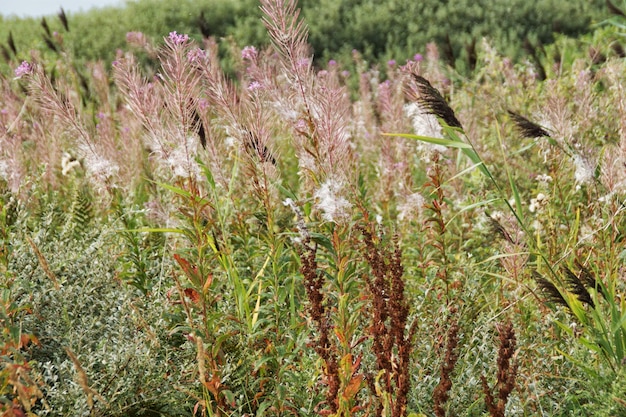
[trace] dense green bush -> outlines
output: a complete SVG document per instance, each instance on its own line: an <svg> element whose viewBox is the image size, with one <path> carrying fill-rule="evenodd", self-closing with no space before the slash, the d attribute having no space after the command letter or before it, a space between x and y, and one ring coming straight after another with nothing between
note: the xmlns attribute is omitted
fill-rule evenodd
<svg viewBox="0 0 626 417"><path fill-rule="evenodd" d="M382 2L375 0L303 0L299 3L310 30L310 43L317 58L350 60L350 52L354 49L361 51L366 60L378 62L393 59L403 62L417 53L423 53L428 42L435 42L439 45L444 59L450 64L464 67L472 52L473 45L483 37L491 38L496 48L512 58L520 58L524 53L523 45L526 38L535 43L552 43L555 33L576 36L590 31L590 25L603 19L607 14L602 0L561 2L557 0L545 0L530 2L522 0L493 0L443 2L439 0L419 1L403 0ZM61 24L53 18L47 19L52 31L61 31L66 45L77 58L112 60L117 49L125 46L125 34L130 31L140 31L157 40L174 29L198 39L204 36L232 36L242 46L246 44L263 45L268 43L257 1L251 0L225 1L221 0L181 1L142 0L127 3L124 8L108 7L84 13L70 14L70 33L63 33ZM32 29L39 23L34 19L0 18L0 40L5 43L11 31L21 58L26 58L28 49L34 47L41 49L46 47L40 36L45 31Z"/></svg>
<svg viewBox="0 0 626 417"><path fill-rule="evenodd" d="M466 53L465 48L483 37L491 38L496 48L511 57L521 57L523 40L527 37L534 41L549 43L554 40L553 33L560 33L574 36L588 31L590 23L601 18L603 9L603 1L575 2L502 0L494 1L419 1L402 0L382 3L374 0L342 1L303 1L304 14L311 30L311 42L315 50L323 55L354 48L365 52L368 58L407 59L418 53L423 53L425 44L433 41L440 45L445 58L452 64L461 55Z"/></svg>
<svg viewBox="0 0 626 417"><path fill-rule="evenodd" d="M87 12L77 13L68 13L69 31L64 30L61 21L54 16L47 17L46 22L52 32L58 32L60 36L52 36L55 43L59 43L61 38L64 47L72 52L75 58L82 60L104 59L109 62L114 59L116 50L126 47L126 32L136 31L145 33L149 38L159 39L175 30L181 33L188 33L200 40L203 35L220 37L228 35L236 25L238 20L250 13L256 13L256 2L248 0L240 1L228 1L210 0L194 1L188 0L173 2L154 0L143 0L135 2L127 2L124 8L106 7ZM21 19L13 17L0 17L0 38L8 50L9 31L12 34L20 59L27 59L29 48L47 49L43 38L46 33L39 20L31 18Z"/></svg>

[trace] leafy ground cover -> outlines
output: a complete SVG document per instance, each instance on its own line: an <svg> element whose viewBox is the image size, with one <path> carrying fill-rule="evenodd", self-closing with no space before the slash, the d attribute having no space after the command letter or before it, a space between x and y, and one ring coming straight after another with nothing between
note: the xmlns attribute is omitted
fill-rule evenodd
<svg viewBox="0 0 626 417"><path fill-rule="evenodd" d="M175 416L179 415L488 416L617 416L626 414L626 385L623 368L626 352L625 275L626 107L623 90L625 70L616 27L596 31L581 54L580 43L562 40L533 61L514 64L485 41L478 46L476 73L467 79L445 65L435 44L405 63L388 62L385 69L370 66L354 50L352 72L333 60L320 69L312 65L306 27L293 1L261 0L264 22L273 44L265 48L227 44L234 77L224 74L219 42L211 37L199 43L174 30L156 43L140 32L132 32L110 67L97 60L81 66L64 47L54 60L33 51L26 61L12 61L11 73L0 76L0 272L3 280L0 391L3 415Z"/></svg>

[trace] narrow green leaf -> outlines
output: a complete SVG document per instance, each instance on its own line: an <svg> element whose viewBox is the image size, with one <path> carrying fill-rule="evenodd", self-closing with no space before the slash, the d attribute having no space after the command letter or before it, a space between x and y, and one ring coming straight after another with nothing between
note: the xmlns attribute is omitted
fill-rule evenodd
<svg viewBox="0 0 626 417"><path fill-rule="evenodd" d="M569 361L577 366L585 372L590 378L595 379L599 378L599 374L591 367L585 363L575 358L571 355L564 352L558 349L556 350Z"/></svg>
<svg viewBox="0 0 626 417"><path fill-rule="evenodd" d="M211 172L208 167L205 164L201 163L198 165L200 165L202 172L203 172L206 179L211 188L211 189L215 189L215 181L213 176Z"/></svg>
<svg viewBox="0 0 626 417"><path fill-rule="evenodd" d="M485 200L474 203L464 207L460 210L455 213L446 224L446 226L450 224L457 216L466 211L476 208L488 205L492 203L501 200L498 198L492 198L494 199Z"/></svg>
<svg viewBox="0 0 626 417"><path fill-rule="evenodd" d="M470 149L472 148L470 144L464 142L441 138L437 138L431 137L412 134L394 133L383 133L384 136L393 136L407 138L429 143L453 148L466 149Z"/></svg>
<svg viewBox="0 0 626 417"><path fill-rule="evenodd" d="M497 135L500 146L501 151L504 162L504 167L506 171L510 187L514 198L515 204L516 217L519 219L522 224L526 224L524 213L522 209L521 199L518 188L515 181L508 163L506 163L506 154L505 154L503 142L499 126L500 125L496 124Z"/></svg>
<svg viewBox="0 0 626 417"><path fill-rule="evenodd" d="M330 253L335 254L333 245L331 241L328 237L323 234L315 232L311 232L310 235L313 241L318 244L327 249Z"/></svg>
<svg viewBox="0 0 626 417"><path fill-rule="evenodd" d="M120 230L120 232L125 232L146 233L173 233L184 234L184 230L180 229L170 228L153 228L143 227L145 228L133 229L128 229Z"/></svg>
<svg viewBox="0 0 626 417"><path fill-rule="evenodd" d="M191 198L191 193L185 190L178 187L173 186L169 184L159 182L155 182L157 185L168 190L173 192L178 195L189 198Z"/></svg>

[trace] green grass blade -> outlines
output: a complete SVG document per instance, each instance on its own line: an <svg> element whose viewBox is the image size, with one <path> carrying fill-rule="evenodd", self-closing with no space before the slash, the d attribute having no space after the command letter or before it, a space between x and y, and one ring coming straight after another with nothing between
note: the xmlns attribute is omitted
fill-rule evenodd
<svg viewBox="0 0 626 417"><path fill-rule="evenodd" d="M145 233L172 233L183 234L186 232L182 229L170 228L153 228L143 227L145 228L132 229L128 229L120 230L120 232L124 232Z"/></svg>
<svg viewBox="0 0 626 417"><path fill-rule="evenodd" d="M389 136L400 137L417 140L424 142L453 148L464 149L470 149L472 148L470 144L464 142L441 138L437 138L431 137L412 134L392 133L383 133L384 136Z"/></svg>
<svg viewBox="0 0 626 417"><path fill-rule="evenodd" d="M524 215L522 209L521 199L518 188L516 184L510 169L509 164L506 163L506 157L503 143L499 125L496 123L496 130L502 156L504 162L503 164L506 171L509 184L512 193L514 198L517 216L522 223L526 224Z"/></svg>

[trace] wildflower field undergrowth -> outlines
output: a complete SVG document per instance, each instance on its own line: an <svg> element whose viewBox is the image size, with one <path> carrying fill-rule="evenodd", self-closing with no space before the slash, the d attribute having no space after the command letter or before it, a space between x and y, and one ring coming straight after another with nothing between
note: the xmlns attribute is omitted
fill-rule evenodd
<svg viewBox="0 0 626 417"><path fill-rule="evenodd" d="M354 73L332 59L322 69L313 64L305 26L294 0L260 0L271 47L240 46L210 38L199 42L173 30L156 45L140 32L127 33L128 45L109 67L98 61L80 64L59 44L57 60L43 59L38 51L12 60L12 74L0 74L0 274L2 278L0 402L2 416L438 416L626 416L626 207L626 69L616 27L597 29L584 53L565 38L528 62L514 63L494 50L486 39L477 48L476 71L467 79L442 63L433 44L404 63L389 60L385 69L370 65L356 49L353 54ZM233 66L232 76L223 71L224 53Z"/></svg>

